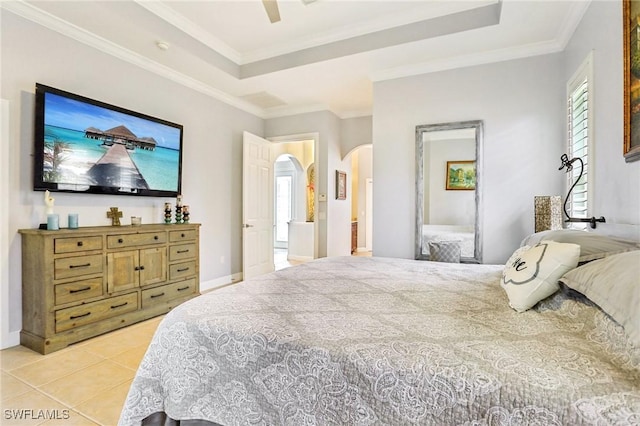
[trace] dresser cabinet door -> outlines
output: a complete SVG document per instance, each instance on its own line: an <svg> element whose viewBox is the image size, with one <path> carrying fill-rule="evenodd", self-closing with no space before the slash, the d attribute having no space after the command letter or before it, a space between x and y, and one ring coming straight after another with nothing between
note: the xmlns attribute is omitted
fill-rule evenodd
<svg viewBox="0 0 640 426"><path fill-rule="evenodd" d="M139 275L140 266L138 249L131 251L116 252L107 254L107 276L108 292L113 293L125 290L139 287Z"/></svg>
<svg viewBox="0 0 640 426"><path fill-rule="evenodd" d="M140 285L143 286L165 282L167 278L167 251L165 247L160 248L155 248L140 250Z"/></svg>

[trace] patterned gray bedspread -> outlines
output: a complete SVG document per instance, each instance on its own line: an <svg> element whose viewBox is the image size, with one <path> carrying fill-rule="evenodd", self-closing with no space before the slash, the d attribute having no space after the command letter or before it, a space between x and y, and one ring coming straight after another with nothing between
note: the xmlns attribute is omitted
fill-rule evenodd
<svg viewBox="0 0 640 426"><path fill-rule="evenodd" d="M174 309L162 321L134 379L120 419L120 425L139 425L142 419L155 412L164 412L173 419L202 419L225 425L403 425L509 425L640 424L640 350L629 345L622 328L589 302L561 291L529 312L513 312L499 283L502 266L450 264L381 258L343 257L322 259L280 271L202 295Z"/></svg>

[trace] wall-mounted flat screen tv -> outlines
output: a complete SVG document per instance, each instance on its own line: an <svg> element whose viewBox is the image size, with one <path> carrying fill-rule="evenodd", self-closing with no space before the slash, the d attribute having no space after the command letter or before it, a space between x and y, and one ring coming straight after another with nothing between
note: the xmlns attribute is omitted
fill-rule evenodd
<svg viewBox="0 0 640 426"><path fill-rule="evenodd" d="M183 127L177 124L37 83L35 101L35 115L34 190L167 197L174 197L181 192L181 174Z"/></svg>

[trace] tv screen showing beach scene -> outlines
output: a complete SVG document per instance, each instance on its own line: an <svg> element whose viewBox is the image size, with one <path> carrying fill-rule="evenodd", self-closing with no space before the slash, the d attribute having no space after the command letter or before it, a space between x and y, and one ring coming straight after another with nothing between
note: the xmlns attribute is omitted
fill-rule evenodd
<svg viewBox="0 0 640 426"><path fill-rule="evenodd" d="M177 124L36 83L34 190L42 190L127 195L174 197L181 192L182 126Z"/></svg>

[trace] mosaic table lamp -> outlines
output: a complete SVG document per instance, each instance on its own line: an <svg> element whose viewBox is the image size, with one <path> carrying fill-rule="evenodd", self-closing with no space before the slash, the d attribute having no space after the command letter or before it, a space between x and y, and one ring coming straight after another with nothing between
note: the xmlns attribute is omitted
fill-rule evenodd
<svg viewBox="0 0 640 426"><path fill-rule="evenodd" d="M539 232L547 230L555 230L562 229L563 226L562 221L562 212L561 208L562 202L561 196L534 196L535 222L535 232Z"/></svg>

